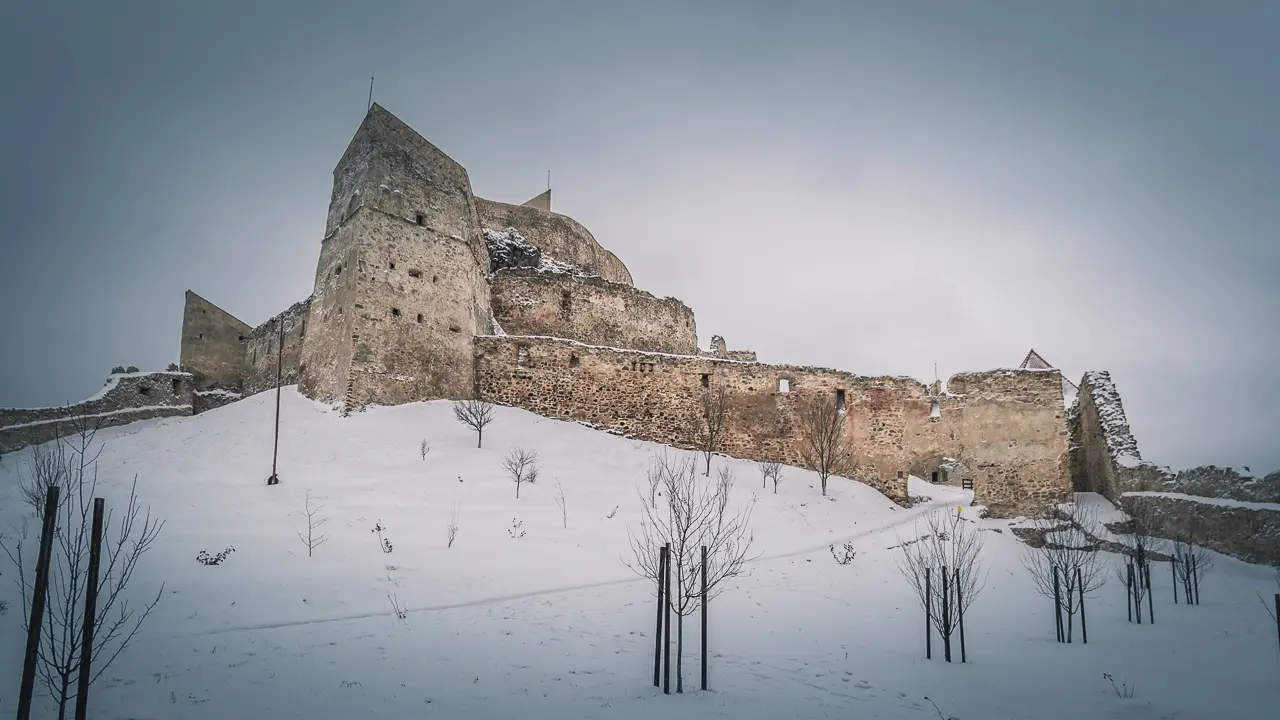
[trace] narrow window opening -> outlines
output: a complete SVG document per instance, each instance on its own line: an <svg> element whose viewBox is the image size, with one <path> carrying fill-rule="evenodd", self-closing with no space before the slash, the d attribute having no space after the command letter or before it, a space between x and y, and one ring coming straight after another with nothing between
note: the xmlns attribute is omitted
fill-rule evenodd
<svg viewBox="0 0 1280 720"><path fill-rule="evenodd" d="M256 364L256 348L252 353L251 360L251 364Z"/></svg>
<svg viewBox="0 0 1280 720"><path fill-rule="evenodd" d="M790 390L790 381L785 378L781 378L778 382L778 392L783 393L788 393Z"/></svg>
<svg viewBox="0 0 1280 720"><path fill-rule="evenodd" d="M245 339L243 335L242 334L238 336L238 340L242 343Z"/></svg>
<svg viewBox="0 0 1280 720"><path fill-rule="evenodd" d="M301 338L305 336L306 328L306 322L308 321L304 317L301 322L299 337Z"/></svg>
<svg viewBox="0 0 1280 720"><path fill-rule="evenodd" d="M417 213L415 216L415 221L417 225L421 226L425 226L425 216L421 213Z"/></svg>
<svg viewBox="0 0 1280 720"><path fill-rule="evenodd" d="M528 367L529 357L529 350L528 346L520 345L517 348L517 352L516 361L517 367Z"/></svg>
<svg viewBox="0 0 1280 720"><path fill-rule="evenodd" d="M394 270L396 267L395 263L396 262L393 261L389 262L389 269Z"/></svg>
<svg viewBox="0 0 1280 720"><path fill-rule="evenodd" d="M560 306L563 313L568 314L571 310L571 296L569 291L565 289L562 293Z"/></svg>
<svg viewBox="0 0 1280 720"><path fill-rule="evenodd" d="M701 374L701 386L705 388L709 388L709 374L703 373L705 374Z"/></svg>
<svg viewBox="0 0 1280 720"><path fill-rule="evenodd" d="M931 420L940 420L941 417L940 400L934 399L932 402L930 417Z"/></svg>
<svg viewBox="0 0 1280 720"><path fill-rule="evenodd" d="M571 355L569 362L569 367L574 368L578 367L580 363L579 357L575 355Z"/></svg>
<svg viewBox="0 0 1280 720"><path fill-rule="evenodd" d="M172 390L176 393L180 391L181 385L181 380L178 378L172 378Z"/></svg>
<svg viewBox="0 0 1280 720"><path fill-rule="evenodd" d="M335 277L336 276L341 274L342 270L342 267L343 266L339 265L335 268L334 273Z"/></svg>
<svg viewBox="0 0 1280 720"><path fill-rule="evenodd" d="M846 394L844 389L836 389L836 406L838 411L843 412L846 410Z"/></svg>
<svg viewBox="0 0 1280 720"><path fill-rule="evenodd" d="M408 270L408 275L413 278L421 278L423 273L419 270L413 269Z"/></svg>
<svg viewBox="0 0 1280 720"><path fill-rule="evenodd" d="M203 339L203 333L198 333L198 339Z"/></svg>
<svg viewBox="0 0 1280 720"><path fill-rule="evenodd" d="M460 333L462 328L458 325L454 324L449 327L450 331L456 333Z"/></svg>
<svg viewBox="0 0 1280 720"><path fill-rule="evenodd" d="M150 389L148 386L139 386L138 389L139 394L144 395L149 395Z"/></svg>
<svg viewBox="0 0 1280 720"><path fill-rule="evenodd" d="M417 313L416 319L418 323L422 323L424 318L423 314L419 313L418 315Z"/></svg>
<svg viewBox="0 0 1280 720"><path fill-rule="evenodd" d="M391 311L391 315L397 317L401 314L399 309L397 308L392 308Z"/></svg>
<svg viewBox="0 0 1280 720"><path fill-rule="evenodd" d="M432 283L436 283L438 280L438 276L434 275L433 275L432 279Z"/></svg>

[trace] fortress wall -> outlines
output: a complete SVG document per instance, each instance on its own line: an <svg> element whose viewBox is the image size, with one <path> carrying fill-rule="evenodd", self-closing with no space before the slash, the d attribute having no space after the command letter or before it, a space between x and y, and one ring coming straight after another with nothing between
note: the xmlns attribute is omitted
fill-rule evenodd
<svg viewBox="0 0 1280 720"><path fill-rule="evenodd" d="M1069 418L1071 446L1070 470L1073 488L1080 492L1098 492L1117 504L1125 492L1162 490L1166 474L1155 466L1142 460L1128 423L1119 395L1107 371L1091 371L1084 374L1077 397Z"/></svg>
<svg viewBox="0 0 1280 720"><path fill-rule="evenodd" d="M500 231L512 226L530 243L538 247L546 256L581 268L608 281L633 285L631 273L618 258L600 245L586 228L569 217L528 206L514 205L476 198L476 207L481 227Z"/></svg>
<svg viewBox="0 0 1280 720"><path fill-rule="evenodd" d="M182 370L193 374L198 388L220 387L237 388L241 387L246 344L253 328L198 295L188 290L185 295L179 364Z"/></svg>
<svg viewBox="0 0 1280 720"><path fill-rule="evenodd" d="M456 236L443 236L423 227L377 212L365 211L352 223L362 239L354 272L357 285L351 331L354 347L351 368L352 406L368 403L393 404L438 398L461 399L473 396L471 338L490 331L489 292L485 274L477 264L471 247Z"/></svg>
<svg viewBox="0 0 1280 720"><path fill-rule="evenodd" d="M697 354L697 338L693 310L675 298L660 299L634 287L597 278L522 269L504 269L492 276L490 283L493 312L503 331L509 334L560 337L588 344L679 354Z"/></svg>
<svg viewBox="0 0 1280 720"><path fill-rule="evenodd" d="M246 367L244 377L244 395L255 394L275 387L277 379L277 348L279 344L279 334L282 322L284 327L284 351L280 367L281 385L297 385L310 303L310 297L296 304L252 330L246 347Z"/></svg>
<svg viewBox="0 0 1280 720"><path fill-rule="evenodd" d="M975 500L1000 515L1027 511L1044 502L1064 498L1070 490L1065 461L1067 445L1060 394L1060 376L1055 372L998 371L955 375L950 382L966 394L939 397L940 418L930 419L933 403L926 386L910 378L862 376L821 368L737 362L703 357L666 355L595 347L557 338L487 337L475 339L477 385L481 395L491 401L518 406L546 416L580 420L645 439L690 448L701 413L702 380L723 384L729 396L730 414L721 450L737 458L801 464L795 434L797 402L807 396L844 391L856 464L853 476L900 502L906 502L906 484L896 476L939 454L959 459L975 472ZM779 379L789 380L787 392L780 391ZM525 347L523 367L518 359L519 346Z"/></svg>
<svg viewBox="0 0 1280 720"><path fill-rule="evenodd" d="M0 452L9 452L30 444L44 443L70 431L65 421L72 416L86 414L101 427L116 426L144 419L192 414L192 399L196 384L191 373L166 371L112 374L103 389L93 397L69 406L33 409L0 409Z"/></svg>
<svg viewBox="0 0 1280 720"><path fill-rule="evenodd" d="M334 403L345 398L351 368L353 320L357 294L357 254L351 227L344 227L322 241L315 282L307 317L307 332L303 338L299 367L299 390L307 397L326 403Z"/></svg>

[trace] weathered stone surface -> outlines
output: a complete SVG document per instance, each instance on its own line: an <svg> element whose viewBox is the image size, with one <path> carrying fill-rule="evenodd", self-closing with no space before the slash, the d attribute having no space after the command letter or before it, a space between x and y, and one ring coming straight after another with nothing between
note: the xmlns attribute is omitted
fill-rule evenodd
<svg viewBox="0 0 1280 720"><path fill-rule="evenodd" d="M703 357L726 359L747 362L757 362L757 355L755 351L745 350L729 350L723 337L719 335L713 335L711 341L709 350L699 351L697 354Z"/></svg>
<svg viewBox="0 0 1280 720"><path fill-rule="evenodd" d="M903 377L865 377L823 368L763 364L595 347L564 340L508 336L476 338L476 376L481 397L553 417L576 419L649 440L690 448L700 413L703 382L723 384L729 397L731 413L721 450L734 457L800 464L794 429L798 398L816 394L839 393L848 409L856 466L852 476L903 502L906 498L905 473L924 458L940 455L959 459L975 471L975 500L998 514L1026 512L1065 498L1071 489L1066 469L1067 438L1062 406L1060 375L1055 372L1006 370L953 376L948 385L965 391L933 398L922 383ZM790 381L786 393L778 388L781 379ZM941 415L932 418L935 399Z"/></svg>
<svg viewBox="0 0 1280 720"><path fill-rule="evenodd" d="M523 237L512 227L502 231L487 229L483 230L490 261L489 273L494 273L501 269L530 268L538 268L542 261L540 249L527 243Z"/></svg>
<svg viewBox="0 0 1280 720"><path fill-rule="evenodd" d="M1154 534L1160 537L1175 540L1195 535L1200 545L1247 562L1280 566L1280 505L1233 503L1186 496L1137 493L1127 493L1121 496L1121 505L1127 512L1134 513L1137 505L1145 506L1151 510L1155 523Z"/></svg>
<svg viewBox="0 0 1280 720"><path fill-rule="evenodd" d="M243 389L244 395L252 395L275 387L277 380L277 357L280 361L280 383L285 386L297 384L301 362L302 346L306 331L306 325L310 310L310 297L293 305L288 309L255 328L250 334L246 349ZM281 323L284 329L283 356L279 352Z"/></svg>
<svg viewBox="0 0 1280 720"><path fill-rule="evenodd" d="M549 336L576 340L585 344L689 355L697 353L697 337L693 310L675 298L660 299L633 286L610 282L597 277L586 277L526 269L500 270L491 277L491 305L498 324L509 335Z"/></svg>
<svg viewBox="0 0 1280 720"><path fill-rule="evenodd" d="M513 227L531 244L539 248L543 255L580 268L588 273L616 283L633 284L632 276L621 260L600 245L586 228L569 217L530 206L515 205L477 198L476 206L481 227L497 230Z"/></svg>
<svg viewBox="0 0 1280 720"><path fill-rule="evenodd" d="M1177 472L1163 483L1163 491L1215 498L1224 498L1256 503L1280 503L1280 470L1261 477L1252 475L1248 468L1225 468L1214 466L1204 466Z"/></svg>
<svg viewBox="0 0 1280 720"><path fill-rule="evenodd" d="M1107 371L1091 371L1084 374L1075 404L1068 412L1068 426L1071 439L1070 470L1074 490L1080 492L1098 492L1115 503L1124 492L1162 490L1168 472L1143 460L1130 430L1121 400Z"/></svg>
<svg viewBox="0 0 1280 720"><path fill-rule="evenodd" d="M251 327L188 289L185 295L179 366L183 371L192 373L199 388L221 387L240 388L242 380L245 348L251 332Z"/></svg>
<svg viewBox="0 0 1280 720"><path fill-rule="evenodd" d="M103 389L96 395L79 403L61 407L29 409L0 409L0 452L8 452L30 444L46 442L68 432L64 421L75 415L88 415L101 427L116 426L148 418L189 415L193 412L193 392L197 386L192 373L164 371L115 374L109 377Z"/></svg>

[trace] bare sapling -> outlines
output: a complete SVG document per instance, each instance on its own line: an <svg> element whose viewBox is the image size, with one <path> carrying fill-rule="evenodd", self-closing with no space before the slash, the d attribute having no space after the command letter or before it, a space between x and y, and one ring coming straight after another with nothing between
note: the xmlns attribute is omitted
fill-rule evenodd
<svg viewBox="0 0 1280 720"><path fill-rule="evenodd" d="M1032 520L1032 526L1045 541L1041 547L1026 546L1022 560L1024 566L1032 576L1037 592L1049 599L1057 601L1066 619L1065 642L1072 642L1076 615L1082 611L1082 593L1087 596L1093 594L1105 584L1106 577L1105 566L1097 549L1095 540L1100 530L1097 505L1071 505L1059 518L1051 514ZM1055 595L1055 572L1059 585Z"/></svg>
<svg viewBox="0 0 1280 720"><path fill-rule="evenodd" d="M638 488L643 513L638 527L628 529L634 560L626 565L639 575L652 581L657 590L660 548L667 543L670 547L670 566L673 582L667 597L668 606L677 616L676 668L677 692L682 692L683 620L700 608L702 594L701 548L707 547L706 587L708 602L725 590L727 580L745 575L753 536L750 530L751 506L739 509L729 507L734 478L729 468L723 468L716 483L701 480L696 456L689 455L679 458L664 453L655 456L655 471L662 483L661 501L652 506L643 489Z"/></svg>
<svg viewBox="0 0 1280 720"><path fill-rule="evenodd" d="M847 475L852 469L852 446L847 432L848 426L847 415L832 396L808 397L800 403L798 410L798 429L800 454L806 468L819 474L822 494L826 496L829 477L834 475L839 476Z"/></svg>
<svg viewBox="0 0 1280 720"><path fill-rule="evenodd" d="M781 476L782 468L781 463L772 461L759 461L757 466L761 473L763 483L761 488L767 488L770 481L772 481L774 493L777 494L777 487Z"/></svg>
<svg viewBox="0 0 1280 720"><path fill-rule="evenodd" d="M104 446L94 441L99 421L81 412L64 421L68 430L38 463L33 464L31 482L43 488L56 483L63 488L57 510L57 530L50 559L46 607L40 638L37 678L57 704L57 719L66 720L71 701L77 697L84 632L84 606L91 548L94 498L99 490L97 460ZM129 647L163 595L163 583L151 601L139 607L129 605L127 589L142 558L152 547L164 525L138 500L135 476L122 512L105 511L89 671L91 687ZM27 630L30 604L34 596L34 580L26 554L30 549L22 539L12 545L0 541L0 546L16 568L23 605L23 631Z"/></svg>
<svg viewBox="0 0 1280 720"><path fill-rule="evenodd" d="M521 485L536 482L540 468L536 451L528 451L521 448L515 448L509 452L503 461L502 466L516 486L516 497L519 498Z"/></svg>
<svg viewBox="0 0 1280 720"><path fill-rule="evenodd" d="M478 398L462 401L457 401L453 403L454 416L459 422L476 431L477 435L477 448L482 447L482 437L484 428L493 421L495 414L495 405Z"/></svg>
<svg viewBox="0 0 1280 720"><path fill-rule="evenodd" d="M420 452L421 458L424 462L426 457L430 452L431 448L427 440L425 438L420 441Z"/></svg>
<svg viewBox="0 0 1280 720"><path fill-rule="evenodd" d="M299 538L307 548L309 557L313 556L313 551L329 539L328 534L319 532L319 528L327 522L328 518L320 517L319 513L324 509L325 505L319 503L317 499L313 497L309 489L305 492L304 509L307 525L305 534L301 531L295 531Z"/></svg>
<svg viewBox="0 0 1280 720"><path fill-rule="evenodd" d="M962 614L966 612L985 585L985 575L979 563L985 539L976 522L965 520L960 512L952 510L937 510L927 514L916 525L916 541L899 542L902 552L898 560L898 569L913 591L922 608L928 612L933 625L943 639L946 661L951 662L950 639L952 634L960 625ZM926 569L933 581L926 581Z"/></svg>
<svg viewBox="0 0 1280 720"><path fill-rule="evenodd" d="M1174 542L1173 555L1175 574L1181 582L1187 604L1199 605L1199 591L1205 575L1214 565L1214 554L1201 544L1203 533L1200 521L1192 512L1183 519L1182 525L1185 530Z"/></svg>
<svg viewBox="0 0 1280 720"><path fill-rule="evenodd" d="M710 478L710 468L712 457L720 445L728 417L728 399L724 384L716 381L705 388L702 395L701 414L694 438L696 446L705 459L704 475Z"/></svg>
<svg viewBox="0 0 1280 720"><path fill-rule="evenodd" d="M557 478L556 485L556 492L554 498L557 505L562 513L562 520L564 529L567 529L567 513L566 500L563 487Z"/></svg>
<svg viewBox="0 0 1280 720"><path fill-rule="evenodd" d="M453 503L449 522L447 526L447 547L451 548L456 538L459 527L459 520L460 508L456 499Z"/></svg>

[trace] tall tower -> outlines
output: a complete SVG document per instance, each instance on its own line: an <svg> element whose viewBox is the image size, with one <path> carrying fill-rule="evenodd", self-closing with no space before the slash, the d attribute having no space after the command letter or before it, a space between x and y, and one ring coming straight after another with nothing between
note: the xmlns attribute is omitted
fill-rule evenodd
<svg viewBox="0 0 1280 720"><path fill-rule="evenodd" d="M465 169L379 105L373 104L335 169L333 189L302 352L299 387L306 396L352 409L368 404L397 404L429 399L471 398L473 391L472 338L491 329L488 282L489 259L479 227L473 192Z"/></svg>

